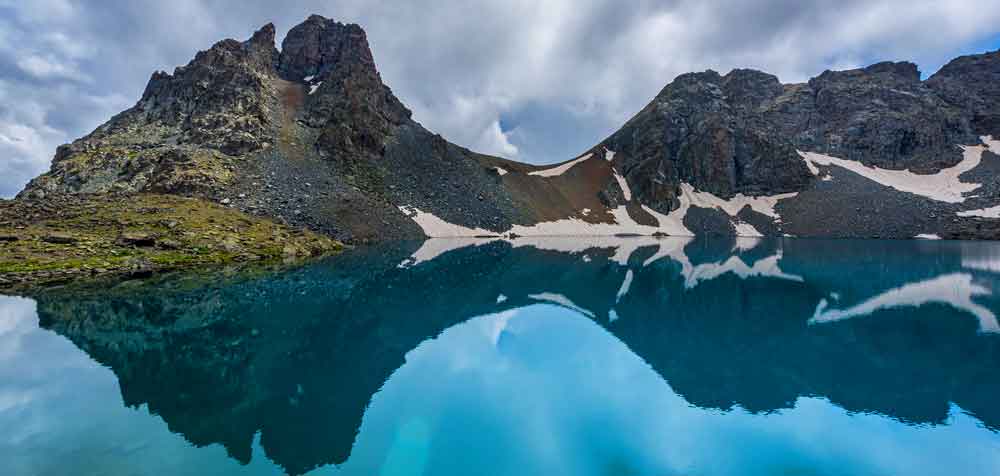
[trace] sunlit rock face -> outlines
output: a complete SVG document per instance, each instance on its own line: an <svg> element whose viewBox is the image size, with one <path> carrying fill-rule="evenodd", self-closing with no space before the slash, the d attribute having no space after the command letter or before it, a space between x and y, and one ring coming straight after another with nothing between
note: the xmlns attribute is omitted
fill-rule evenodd
<svg viewBox="0 0 1000 476"><path fill-rule="evenodd" d="M679 414L691 419L711 418L721 433L750 421L767 429L776 420L819 428L831 423L857 429L855 418L887 419L903 431L934 428L952 432L959 413L987 436L1000 429L1000 414L991 400L1000 379L996 257L988 243L660 238L651 237L572 239L529 237L518 239L439 240L351 251L328 262L266 276L174 277L101 289L62 288L35 295L40 326L58 332L115 373L124 403L161 415L169 429L198 446L222 444L232 459L246 464L264 456L294 475L332 463L368 470L384 462L410 431L455 443L488 435L516 438L509 428L526 418L502 396L551 400L563 385L576 390L567 414L546 423L563 432L580 423L569 416L594 417L614 427L648 430L650 438L673 427L657 423L664 414ZM612 439L634 445L631 460L659 469L676 467L684 457L624 436ZM476 436L443 434L473 400L484 425ZM631 408L627 394L660 404L638 414L595 415L597 407ZM501 453L537 468L546 468L539 453ZM815 465L820 445L799 448ZM528 385L532 376L547 375L553 386ZM498 438L494 451L515 451ZM695 445L716 437L707 434L685 443ZM426 464L442 464L440 452ZM485 391L497 398L472 398ZM705 465L696 458L686 468Z"/></svg>

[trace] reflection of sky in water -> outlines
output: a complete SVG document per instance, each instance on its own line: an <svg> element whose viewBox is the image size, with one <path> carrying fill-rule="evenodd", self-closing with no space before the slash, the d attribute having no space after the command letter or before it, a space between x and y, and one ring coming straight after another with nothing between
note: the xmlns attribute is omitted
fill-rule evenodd
<svg viewBox="0 0 1000 476"><path fill-rule="evenodd" d="M350 474L378 474L383 455L402 448L424 450L425 474L461 474L469 467L488 468L487 474L989 474L1000 470L1000 439L953 406L948 426L910 426L880 415L852 415L820 398L799 398L795 408L757 416L738 409L732 412L710 411L691 406L672 391L667 383L620 341L592 321L569 310L549 305L534 305L509 313L478 317L448 329L441 336L417 347L372 401L350 460L342 468ZM415 425L428 440L415 444L412 440ZM494 346L498 323L503 329Z"/></svg>
<svg viewBox="0 0 1000 476"><path fill-rule="evenodd" d="M454 326L409 352L404 363L372 399L349 460L339 468L319 468L313 474L468 474L471 467L478 474L706 474L996 474L1000 469L1000 438L953 406L947 426L911 426L881 415L850 414L820 398L800 397L793 409L754 415L739 409L729 412L696 408L677 395L660 376L613 335L588 318L564 307L541 304L474 318ZM113 373L92 361L63 337L38 328L32 300L0 297L0 429L0 460L9 465L5 474L88 474L280 474L256 446L250 466L240 466L218 445L195 449L144 408L124 409Z"/></svg>
<svg viewBox="0 0 1000 476"><path fill-rule="evenodd" d="M281 474L267 458L256 458L247 468L227 457L225 450L217 445L199 449L194 448L178 435L171 433L161 418L149 414L145 409L124 408L114 373L97 364L65 338L46 330L39 329L34 302L27 299L0 296L0 430L0 464L3 476L126 475L176 475Z"/></svg>

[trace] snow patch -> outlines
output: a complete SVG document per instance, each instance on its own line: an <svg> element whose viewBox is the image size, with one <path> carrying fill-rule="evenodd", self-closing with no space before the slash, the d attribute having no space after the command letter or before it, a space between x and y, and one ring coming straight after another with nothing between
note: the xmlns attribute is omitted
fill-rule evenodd
<svg viewBox="0 0 1000 476"><path fill-rule="evenodd" d="M507 296L506 296L503 294L499 294L496 299L496 304L500 304L508 300Z"/></svg>
<svg viewBox="0 0 1000 476"><path fill-rule="evenodd" d="M862 163L811 152L798 152L813 175L820 175L817 165L838 166L863 176L882 185L901 191L948 203L961 203L967 199L963 195L979 188L981 184L961 182L959 176L975 168L981 163L982 154L986 150L1000 150L1000 142L994 140L989 135L981 138L985 145L975 146L960 146L963 151L963 159L956 166L940 170L937 174L926 175L916 174L907 170L893 170L867 166Z"/></svg>
<svg viewBox="0 0 1000 476"><path fill-rule="evenodd" d="M919 234L914 237L915 239L930 240L941 240L940 236L936 234Z"/></svg>
<svg viewBox="0 0 1000 476"><path fill-rule="evenodd" d="M832 322L869 315L879 310L904 307L917 307L931 303L943 303L974 315L979 320L980 332L1000 333L1000 326L994 313L973 301L973 296L987 296L992 294L989 289L972 283L972 275L963 273L955 273L906 285L886 291L855 306L843 310L827 309L828 304L825 299L820 301L813 317L809 320L809 324Z"/></svg>
<svg viewBox="0 0 1000 476"><path fill-rule="evenodd" d="M742 209L748 206L754 211L780 222L781 217L775 210L777 203L782 200L796 197L797 193L787 193L768 196L761 196L755 197L738 194L727 200L708 192L702 192L695 190L693 186L687 183L681 183L681 194L679 198L681 204L678 211L681 224L689 206L721 210L734 219ZM762 237L763 235L750 224L739 220L732 220L737 236Z"/></svg>
<svg viewBox="0 0 1000 476"><path fill-rule="evenodd" d="M591 212L592 211L588 208L585 208L581 210L581 214L584 216L588 216Z"/></svg>
<svg viewBox="0 0 1000 476"><path fill-rule="evenodd" d="M496 232L478 228L470 228L448 222L439 218L432 214L408 205L398 207L404 214L414 220L421 228L428 237L436 238L447 237L472 237L495 236Z"/></svg>
<svg viewBox="0 0 1000 476"><path fill-rule="evenodd" d="M703 208L713 208L721 210L734 218L745 206L750 206L752 210L775 219L781 218L775 211L775 207L779 201L797 196L796 192L775 195L754 197L738 194L727 200L718 197L711 193L696 191L692 185L685 183L681 183L682 196L688 196L691 204Z"/></svg>
<svg viewBox="0 0 1000 476"><path fill-rule="evenodd" d="M622 191L626 202L630 202L632 199L632 194L628 184L625 178L612 166L612 173L614 177Z"/></svg>
<svg viewBox="0 0 1000 476"><path fill-rule="evenodd" d="M498 173L501 176L508 174L509 172L505 169L501 167L493 167Z"/></svg>
<svg viewBox="0 0 1000 476"><path fill-rule="evenodd" d="M315 77L315 75L310 75L305 77L302 79L306 82L311 82Z"/></svg>
<svg viewBox="0 0 1000 476"><path fill-rule="evenodd" d="M588 153L578 158L551 168L530 172L528 175L547 177L553 177L561 175L577 164L591 158L592 153Z"/></svg>
<svg viewBox="0 0 1000 476"><path fill-rule="evenodd" d="M614 223L590 223L576 217L572 217L529 225L515 225L503 234L522 236L607 236L628 234L641 235L665 234L671 236L695 236L682 222L691 205L722 210L733 217L746 206L759 213L780 220L774 208L779 200L794 197L796 193L790 193L771 196L751 197L738 194L729 200L724 200L710 193L695 191L691 184L681 183L680 207L665 215L644 205L640 207L656 219L657 225L642 225L630 217L624 205L608 210L614 218ZM398 208L417 222L428 237L463 237L491 236L499 233L481 229L473 229L447 222L431 214L407 205ZM759 237L763 235L750 224L733 220L739 236ZM631 199L631 192L624 183L623 191L627 191L627 198ZM591 212L588 208L581 212L585 216Z"/></svg>
<svg viewBox="0 0 1000 476"><path fill-rule="evenodd" d="M520 236L610 236L620 234L650 235L657 233L678 234L691 235L687 228L665 227L662 219L659 226L652 226L639 224L629 216L625 206L620 206L608 211L614 216L614 223L589 223L578 218L573 217L530 225L514 225L508 232ZM664 215L658 215L658 220Z"/></svg>
<svg viewBox="0 0 1000 476"><path fill-rule="evenodd" d="M694 236L694 233L687 229L683 222L684 218L690 207L690 200L686 199L682 194L679 198L680 205L677 209L670 211L666 216L649 207L641 204L641 208L656 219L658 223L659 232L672 236Z"/></svg>
<svg viewBox="0 0 1000 476"><path fill-rule="evenodd" d="M997 206L981 209L962 211L955 213L959 216L964 217L998 218L1000 218L1000 205Z"/></svg>
<svg viewBox="0 0 1000 476"><path fill-rule="evenodd" d="M605 160L609 162L613 161L615 155L615 151L605 148Z"/></svg>
<svg viewBox="0 0 1000 476"><path fill-rule="evenodd" d="M322 81L319 82L310 86L310 90L308 94L310 95L314 94L323 83Z"/></svg>

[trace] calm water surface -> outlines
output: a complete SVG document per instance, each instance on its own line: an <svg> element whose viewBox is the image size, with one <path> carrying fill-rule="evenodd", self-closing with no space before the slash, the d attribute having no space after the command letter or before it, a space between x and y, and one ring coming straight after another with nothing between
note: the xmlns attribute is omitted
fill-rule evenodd
<svg viewBox="0 0 1000 476"><path fill-rule="evenodd" d="M354 250L324 262L279 273L250 275L172 276L93 289L57 289L29 297L0 297L0 474L7 475L641 475L1000 475L1000 243L782 240L568 239L430 241Z"/></svg>

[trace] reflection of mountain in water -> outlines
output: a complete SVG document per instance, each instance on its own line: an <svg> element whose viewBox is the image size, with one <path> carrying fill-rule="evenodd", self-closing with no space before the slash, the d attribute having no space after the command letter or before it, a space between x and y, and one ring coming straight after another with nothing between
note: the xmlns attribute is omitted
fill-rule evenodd
<svg viewBox="0 0 1000 476"><path fill-rule="evenodd" d="M247 462L257 430L266 455L292 473L346 460L369 400L419 343L471 317L546 301L576 311L606 327L693 405L725 409L738 405L756 413L788 407L800 396L822 396L850 411L882 413L907 422L943 424L952 401L991 428L1000 429L1000 413L991 396L1000 394L1000 335L995 334L997 277L987 244L789 240L696 241L652 238L576 240L536 238L511 242L491 240L444 241L352 251L327 262L284 273L196 286L171 278L96 291L53 291L37 297L42 325L63 334L116 373L127 405L145 404L194 444L222 443L234 458Z"/></svg>

